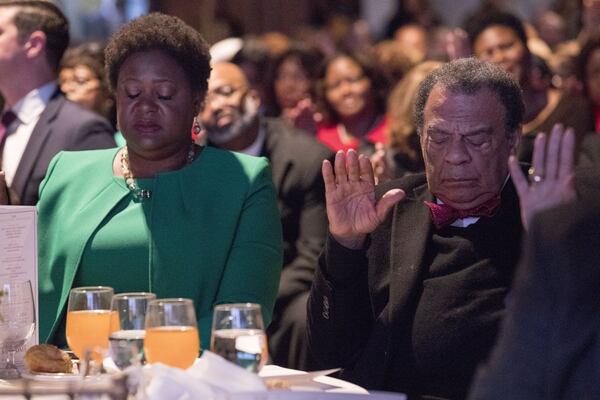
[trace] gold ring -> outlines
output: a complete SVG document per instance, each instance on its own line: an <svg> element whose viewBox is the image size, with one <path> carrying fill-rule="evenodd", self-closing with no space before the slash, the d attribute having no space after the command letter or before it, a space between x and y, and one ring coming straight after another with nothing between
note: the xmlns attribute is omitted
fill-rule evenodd
<svg viewBox="0 0 600 400"><path fill-rule="evenodd" d="M540 183L543 179L543 175L535 172L537 171L535 169L533 166L528 169L528 177L530 182L535 183Z"/></svg>

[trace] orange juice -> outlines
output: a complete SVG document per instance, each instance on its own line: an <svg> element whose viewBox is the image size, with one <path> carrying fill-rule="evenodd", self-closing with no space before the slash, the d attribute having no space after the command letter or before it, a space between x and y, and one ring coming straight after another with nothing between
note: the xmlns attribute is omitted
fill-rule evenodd
<svg viewBox="0 0 600 400"><path fill-rule="evenodd" d="M192 365L199 354L200 344L197 327L189 326L160 326L162 327L147 328L144 343L144 355L149 363L161 362L170 366L179 368L186 369Z"/></svg>
<svg viewBox="0 0 600 400"><path fill-rule="evenodd" d="M112 311L110 321L110 333L112 333L121 330L120 326L120 322L119 315L118 311Z"/></svg>
<svg viewBox="0 0 600 400"><path fill-rule="evenodd" d="M109 310L80 310L76 311L70 311L67 313L66 334L67 342L72 351L81 359L84 355L85 348L99 347L103 349L108 349L108 338L111 332L111 321L117 312Z"/></svg>

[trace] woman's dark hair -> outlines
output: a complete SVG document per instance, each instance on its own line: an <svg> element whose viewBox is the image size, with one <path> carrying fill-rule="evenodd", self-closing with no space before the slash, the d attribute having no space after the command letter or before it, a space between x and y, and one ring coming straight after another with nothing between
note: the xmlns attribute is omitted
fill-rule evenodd
<svg viewBox="0 0 600 400"><path fill-rule="evenodd" d="M349 58L361 68L365 77L371 82L371 89L375 103L375 110L377 115L381 115L385 113L385 105L387 89L385 80L382 73L372 61L376 57L363 53L347 53L337 53L325 60L320 69L319 76L315 88L317 109L323 116L323 120L327 123L334 123L338 122L338 115L328 102L326 96L326 86L324 81L329 66L335 61L341 58Z"/></svg>
<svg viewBox="0 0 600 400"><path fill-rule="evenodd" d="M497 11L495 12L487 13L469 20L466 24L465 29L468 35L471 45L473 45L481 33L488 28L492 26L501 26L506 27L514 31L514 32L523 45L527 48L527 36L522 21L513 14L501 11Z"/></svg>
<svg viewBox="0 0 600 400"><path fill-rule="evenodd" d="M579 55L576 62L576 68L577 78L584 84L584 89L587 94L587 90L586 79L587 81L586 66L594 51L600 49L600 31L597 31L587 39L583 45Z"/></svg>
<svg viewBox="0 0 600 400"><path fill-rule="evenodd" d="M111 90L116 89L120 68L128 57L137 52L153 50L159 50L174 58L183 69L193 92L205 94L208 86L207 81L210 75L210 56L208 46L200 33L176 17L158 13L152 13L133 20L125 25L112 36L105 50L106 71ZM196 108L200 109L200 103Z"/></svg>
<svg viewBox="0 0 600 400"><path fill-rule="evenodd" d="M271 116L279 116L282 110L277 102L275 91L275 82L278 77L280 68L283 63L288 60L292 60L297 61L302 69L306 74L311 83L311 97L314 93L314 84L318 78L319 74L319 69L324 57L322 53L316 48L300 43L293 43L290 48L275 58L269 67L267 75L266 111L266 115Z"/></svg>

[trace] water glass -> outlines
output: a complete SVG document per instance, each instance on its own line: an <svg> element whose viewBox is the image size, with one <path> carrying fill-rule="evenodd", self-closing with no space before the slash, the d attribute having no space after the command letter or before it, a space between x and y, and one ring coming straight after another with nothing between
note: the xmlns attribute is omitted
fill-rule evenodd
<svg viewBox="0 0 600 400"><path fill-rule="evenodd" d="M33 334L35 325L35 310L31 282L28 280L23 282L0 282L0 350L7 353L6 363L0 370L0 379L13 379L18 378L20 374L15 364L15 353L30 339Z"/></svg>
<svg viewBox="0 0 600 400"><path fill-rule="evenodd" d="M143 343L145 335L145 319L147 306L150 301L155 299L156 295L152 293L142 292L134 292L130 293L124 293L113 296L111 309L117 314L117 318L112 321L111 332L109 339L110 353L113 360L117 367L123 369L133 364L143 364L145 361L143 350Z"/></svg>
<svg viewBox="0 0 600 400"><path fill-rule="evenodd" d="M245 369L257 373L264 365L268 358L267 340L260 305L252 303L240 303L236 304L223 304L215 306L213 318L211 341L211 351L219 355Z"/></svg>
<svg viewBox="0 0 600 400"><path fill-rule="evenodd" d="M118 325L118 314L111 310L111 302L114 292L113 288L102 286L94 286L92 287L85 287L73 288L70 292L68 304L66 327L66 336L68 345L78 358L84 359L86 351L92 351L92 356L96 362L101 361L109 346L108 339L112 328Z"/></svg>
<svg viewBox="0 0 600 400"><path fill-rule="evenodd" d="M146 359L149 363L161 362L170 366L185 369L192 366L199 353L200 343L193 301L189 299L176 298L178 299L159 299L150 301L148 305L145 324L146 334L144 341L144 352Z"/></svg>

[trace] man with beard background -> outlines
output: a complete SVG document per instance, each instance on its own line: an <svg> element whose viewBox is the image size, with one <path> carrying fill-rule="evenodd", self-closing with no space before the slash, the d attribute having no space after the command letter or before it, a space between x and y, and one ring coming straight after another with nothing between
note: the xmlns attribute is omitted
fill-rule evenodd
<svg viewBox="0 0 600 400"><path fill-rule="evenodd" d="M264 156L270 160L282 221L284 245L284 259L282 275L272 323L268 329L269 349L273 362L278 365L301 369L311 368L307 356L305 336L306 316L306 304L318 256L323 246L327 230L326 215L324 201L324 187L321 175L321 164L323 159L330 159L334 156L329 150L314 139L290 126L283 120L275 118L266 118L259 115L260 98L256 92L250 88L247 78L239 67L230 63L215 63L209 81L209 88L204 107L199 116L209 144L226 149L256 156Z"/></svg>

